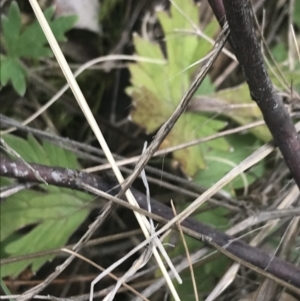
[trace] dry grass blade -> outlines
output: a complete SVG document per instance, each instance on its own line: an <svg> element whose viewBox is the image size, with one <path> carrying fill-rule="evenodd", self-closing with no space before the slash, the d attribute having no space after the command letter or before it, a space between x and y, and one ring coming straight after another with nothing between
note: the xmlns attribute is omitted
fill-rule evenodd
<svg viewBox="0 0 300 301"><path fill-rule="evenodd" d="M192 263L190 255L188 248L188 246L184 237L184 236L180 223L177 223L177 224L180 234L185 250L187 258L189 265L193 286L195 298L196 301L199 301L197 286L195 277ZM175 217L177 214L173 201L171 199L171 204Z"/></svg>
<svg viewBox="0 0 300 301"><path fill-rule="evenodd" d="M300 61L300 52L299 47L295 33L295 31L293 26L291 23L290 28L291 26L291 32L295 48L296 48L296 50L298 57L299 63Z"/></svg>
<svg viewBox="0 0 300 301"><path fill-rule="evenodd" d="M236 276L238 269L239 271L240 264L236 263L234 263L227 271L226 273L215 287L213 290L205 300L206 301L212 301L216 299L234 280Z"/></svg>
<svg viewBox="0 0 300 301"><path fill-rule="evenodd" d="M144 168L141 173L142 180L146 190L146 195L148 210L151 213L150 193L150 191L146 175ZM154 224L152 218L149 219L153 233L152 231L153 234L155 230ZM145 151L147 146L147 142L145 142L144 145L143 152Z"/></svg>
<svg viewBox="0 0 300 301"><path fill-rule="evenodd" d="M144 267L150 259L152 255L152 251L153 245L152 247L150 242L150 245L142 254L133 264L129 270L120 278L119 279L115 287L103 300L104 301L112 301L120 286L127 281L140 269ZM145 299L144 296L143 299ZM91 298L90 301L92 300Z"/></svg>
<svg viewBox="0 0 300 301"><path fill-rule="evenodd" d="M214 251L209 254L209 248L202 248L202 249L190 255L190 261L185 257L180 263L176 265L176 269L180 272L190 267L190 262L192 263L192 264L197 263L201 260L205 261L207 259L211 256L217 253L217 251ZM145 297L149 297L154 293L158 291L164 284L165 286L165 281L162 277L153 283L144 290L141 294ZM137 297L132 300L133 301L141 301L141 298ZM169 276L173 277L172 275Z"/></svg>
<svg viewBox="0 0 300 301"><path fill-rule="evenodd" d="M153 154L153 157L164 155L182 149L196 145L222 137L236 133L251 129L252 128L263 125L265 121L257 121L250 124L237 127L233 129L226 130L209 136L197 139L171 147L161 149L157 151ZM133 157L116 161L117 166L121 166L137 162L140 158L140 156L135 156ZM84 171L89 172L94 172L103 170L111 168L111 164L103 164L101 165L92 167L84 169Z"/></svg>
<svg viewBox="0 0 300 301"><path fill-rule="evenodd" d="M101 271L105 271L105 269L87 258L71 250L64 248L62 248L61 251L68 253L77 257L84 261L85 261L91 265L92 265ZM130 286L125 283L124 284L124 281L120 283L120 287L122 285L135 294L141 298L145 301L149 301L148 299L144 297L138 292ZM114 274L110 273L106 274L109 276L118 282L119 282L121 278L116 277Z"/></svg>
<svg viewBox="0 0 300 301"><path fill-rule="evenodd" d="M210 294L205 301L213 301L232 283L235 278L240 267L240 264L234 263L223 276L221 280L220 280L218 284ZM277 225L280 220L276 219L267 223L258 235L251 241L250 246L257 246L270 231ZM276 209L281 209L288 208L299 199L299 188L295 185L285 199L281 203ZM228 231L231 236L236 229L242 229L237 225ZM273 259L271 257L270 261Z"/></svg>
<svg viewBox="0 0 300 301"><path fill-rule="evenodd" d="M37 185L34 183L26 183L24 184L15 184L8 187L0 187L0 200L3 199L7 198L23 190L28 189Z"/></svg>
<svg viewBox="0 0 300 301"><path fill-rule="evenodd" d="M153 246L153 239L149 244L149 245L139 258L135 261L131 267L122 277L118 279L117 283L112 291L105 297L103 301L112 301L118 290L123 283L127 281L140 269L145 266L150 259L152 255ZM149 213L151 213L150 195L150 191L146 176L145 170L142 170L141 174L144 185L146 189L146 193L147 203ZM90 294L90 301L94 300L93 299L93 293L95 284L99 282L103 278L105 274L102 273L92 281L91 285ZM150 234L156 233L155 232L154 224L152 218L149 219L151 227ZM114 266L115 267L124 260L121 259L115 263ZM145 142L143 152L147 146L147 142Z"/></svg>
<svg viewBox="0 0 300 301"><path fill-rule="evenodd" d="M30 0L30 3L45 34L49 43L64 74L79 105L87 120L96 137L113 169L115 175L119 183L122 184L124 179L119 169L116 164L113 156L91 111L73 75L67 62L66 61L62 52L36 0ZM168 274L161 258L155 247L153 249L153 253L163 274L167 279L168 285L173 296L176 301L180 300L173 284ZM149 237L150 224L146 218L135 211L134 213L145 236ZM173 271L177 276L177 280L181 283L181 279L172 265L171 261L168 256L159 240L156 239L156 245L160 250ZM131 191L126 189L125 195L130 203L138 207L138 205Z"/></svg>

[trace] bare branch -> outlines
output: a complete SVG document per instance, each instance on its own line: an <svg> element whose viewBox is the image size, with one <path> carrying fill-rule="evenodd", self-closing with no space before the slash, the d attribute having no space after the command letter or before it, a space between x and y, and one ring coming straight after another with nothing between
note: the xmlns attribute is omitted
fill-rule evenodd
<svg viewBox="0 0 300 301"><path fill-rule="evenodd" d="M300 188L300 138L296 131L295 127L288 112L283 103L282 99L275 90L266 69L261 51L260 45L256 36L249 0L224 0L224 5L230 30L230 40L233 46L235 54L240 64L248 84L252 99L257 103L263 115L265 122L268 127L288 166L299 188Z"/></svg>
<svg viewBox="0 0 300 301"><path fill-rule="evenodd" d="M300 294L300 269L296 267L292 264L277 257L271 258L271 255L259 249L250 246L246 243L238 240L198 221L189 217L181 222L183 231L201 241L206 236L205 242L216 248L223 253L244 265L270 278L275 279L280 283L285 286ZM109 189L115 186L116 182L93 175L78 171L64 168L52 167L36 164L31 164L32 167L39 172L42 177L51 185L67 187L80 190L78 183L81 182L94 187L105 191L110 190L110 194L114 194L118 191ZM3 157L0 162L0 175L25 180L32 182L39 182L29 167L21 162L14 161ZM165 205L151 198L152 214L146 211L145 214L149 215L160 222L165 223L174 217L172 210ZM147 201L145 195L133 189L132 190L136 199L143 210L147 210Z"/></svg>

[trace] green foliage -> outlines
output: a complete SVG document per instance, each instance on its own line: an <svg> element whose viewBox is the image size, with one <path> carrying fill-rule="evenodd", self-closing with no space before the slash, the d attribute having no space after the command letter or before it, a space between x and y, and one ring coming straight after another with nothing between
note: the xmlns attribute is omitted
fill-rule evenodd
<svg viewBox="0 0 300 301"><path fill-rule="evenodd" d="M103 21L108 18L109 20L109 17L111 14L113 10L117 5L120 1L121 0L106 0L101 3L100 17L100 21Z"/></svg>
<svg viewBox="0 0 300 301"><path fill-rule="evenodd" d="M300 28L300 1L298 0L294 2L294 6L293 13L294 13L293 18L294 22L296 23L299 28Z"/></svg>
<svg viewBox="0 0 300 301"><path fill-rule="evenodd" d="M26 74L20 63L20 58L33 59L38 59L42 57L52 57L52 52L47 43L46 38L37 20L31 24L23 28L21 21L21 14L17 3L13 1L8 11L8 15L2 17L3 37L4 44L7 52L7 56L1 56L1 83L4 87L10 80L14 88L20 95L24 95L26 90ZM72 28L75 23L77 16L66 16L53 20L54 8L50 7L44 13L46 18L55 36L58 41L65 41L65 33Z"/></svg>
<svg viewBox="0 0 300 301"><path fill-rule="evenodd" d="M15 194L9 197L1 204L0 216L1 230L0 228L1 250L1 257L8 257L20 255L24 255L35 252L62 247L85 219L89 213L89 209L86 205L93 198L87 194L68 189L51 186L40 185L41 189L29 189ZM41 145L31 136L26 140L13 136L7 135L3 137L6 143L16 151L28 162L33 162L48 165L79 169L80 167L74 154L64 150L52 144L45 142ZM26 260L19 262L1 266L1 277L10 276L16 277L25 269L30 265L33 272L37 271L46 261L50 260L54 256L47 256L39 258ZM21 233L22 228L32 226L31 230Z"/></svg>
<svg viewBox="0 0 300 301"><path fill-rule="evenodd" d="M149 132L155 132L172 114L191 83L197 67L192 67L182 72L188 66L207 55L212 48L211 44L205 40L186 33L180 33L180 31L193 31L193 23L198 25L198 9L192 1L181 0L176 2L182 12L172 5L170 15L166 12L157 12L158 19L165 34L167 57L166 65L159 65L142 62L130 65L131 81L132 86L126 90L134 102L134 108L131 113L132 120ZM212 134L223 128L225 124L223 121L215 120L203 115L186 112L181 117L161 147L172 146ZM185 172L190 175L194 175L198 170L206 168L205 155L208 148L223 150L230 149L225 139L218 139L218 141L210 142L200 146L196 146L174 152L174 158L178 161ZM159 45L144 40L138 36L134 36L134 42L135 48L138 55L156 59L164 59L163 53ZM218 29L217 21L212 21L203 31L208 37L213 37ZM208 78L199 93L206 94L214 90Z"/></svg>
<svg viewBox="0 0 300 301"><path fill-rule="evenodd" d="M283 43L277 43L271 50L271 52L276 62L278 63L282 62L287 59L287 54L288 56L286 45Z"/></svg>
<svg viewBox="0 0 300 301"><path fill-rule="evenodd" d="M260 146L260 142L252 135L249 134L245 135L241 135L235 136L229 136L226 138L232 147L229 151L216 151L212 150L207 157L207 160L209 160L209 168L198 173L195 178L195 181L201 185L207 188L211 187L215 183L216 179L219 179L240 163L246 158L250 155ZM251 184L256 180L263 175L264 169L263 161L258 164L258 165L252 168L235 179L225 188L231 195L235 195L235 190L240 189L247 186Z"/></svg>
<svg viewBox="0 0 300 301"><path fill-rule="evenodd" d="M274 65L273 67L274 72L269 71L270 76L272 81L279 89L285 90L288 88L285 86L291 87L295 90L300 91L300 63L297 56L295 59L295 64L293 70L291 70L289 64L287 64L288 58L288 50L287 46L283 43L278 43L270 50L277 64L280 69L280 74L277 69ZM295 6L299 5L299 1L295 4ZM283 77L285 80L284 82ZM300 11L300 6L299 9ZM300 14L299 17L300 19Z"/></svg>
<svg viewBox="0 0 300 301"><path fill-rule="evenodd" d="M246 82L236 87L232 87L225 89L212 93L207 96L210 100L213 105L213 100L218 100L219 104L223 103L225 109L221 112L222 115L228 117L236 122L240 125L245 125L263 119L262 113L256 103L252 100L249 92L249 88ZM263 125L249 130L251 133L261 140L265 142L269 141L272 137L268 129L265 125ZM225 105L243 105L239 108L227 109Z"/></svg>
<svg viewBox="0 0 300 301"><path fill-rule="evenodd" d="M286 85L293 88L293 90L300 91L300 62L297 62L295 66L294 70L291 71L288 66L280 66L280 69L283 76L286 82L285 85ZM286 90L286 86L284 86L282 78L280 76L275 76L274 74L270 74L273 83L278 87L283 90Z"/></svg>
<svg viewBox="0 0 300 301"><path fill-rule="evenodd" d="M170 116L174 111L182 96L188 88L196 71L196 67L185 69L198 59L206 56L212 46L202 39L185 34L180 34L180 38L176 38L176 31L193 31L192 23L197 24L199 19L197 10L192 1L176 1L183 13L179 12L175 7L171 5L171 13L159 12L157 16L165 34L167 57L166 65L157 65L146 63L139 63L130 65L131 79L132 86L126 90L134 100L134 108L131 113L132 120L137 123L151 133L158 129ZM174 152L174 157L180 164L182 168L188 175L196 176L196 181L207 187L219 180L222 176L250 154L253 148L248 145L258 147L259 143L255 137L248 135L246 140L237 136L232 139L223 138L196 146ZM234 110L225 110L220 113L242 125L263 119L260 110L251 99L247 85L243 84L237 87L216 92L208 76L197 92L195 96L208 95L210 100L216 99L225 105L232 104L250 105L246 108L242 107ZM186 112L180 118L162 145L163 148L176 145L202 137L214 134L224 127L224 121L212 118L206 114ZM165 59L160 46L144 40L136 35L134 41L136 51L139 55L157 59ZM272 137L265 125L249 130L260 140L267 141ZM234 189L242 188L245 183L250 184L255 180L256 175L245 176L244 182L237 180L231 185L230 190L234 195ZM207 27L203 29L204 33L210 37L215 35L218 26L213 20ZM258 168L260 175L263 168ZM189 16L189 20L185 16Z"/></svg>
<svg viewBox="0 0 300 301"><path fill-rule="evenodd" d="M205 300L204 296L211 292L214 287L226 270L230 261L225 256L221 256L216 258L200 267L194 267L194 273L199 299L201 301ZM178 293L181 300L188 301L195 301L194 289L189 268L180 274L183 280L183 284L179 285L175 282L175 287ZM171 300L175 300L172 297Z"/></svg>

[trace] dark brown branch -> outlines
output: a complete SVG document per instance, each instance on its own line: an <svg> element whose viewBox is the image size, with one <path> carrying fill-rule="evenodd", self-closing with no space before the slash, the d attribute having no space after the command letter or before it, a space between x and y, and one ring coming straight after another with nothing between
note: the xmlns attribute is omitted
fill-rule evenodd
<svg viewBox="0 0 300 301"><path fill-rule="evenodd" d="M265 121L273 137L276 144L279 148L300 190L300 138L297 133L295 127L281 98L275 90L269 77L266 69L258 40L256 36L249 0L223 0L231 35L230 40L233 46L235 54L241 66L250 90L251 97L258 105L263 115Z"/></svg>
<svg viewBox="0 0 300 301"><path fill-rule="evenodd" d="M226 22L225 11L224 7L223 2L222 0L208 0L209 4L211 7L215 16L221 27L223 27L224 26Z"/></svg>
<svg viewBox="0 0 300 301"><path fill-rule="evenodd" d="M300 270L290 263L266 253L260 249L249 246L247 243L237 240L207 225L206 225L189 217L181 223L184 229L189 229L192 231L186 233L192 236L199 240L204 236L208 239L204 240L235 260L240 262L261 273L267 273L267 276L276 280L300 294ZM82 190L78 187L78 183L84 183L104 191L110 191L111 194L116 194L118 189L110 190L115 186L115 182L109 179L89 174L79 171L56 167L52 167L36 164L31 165L48 184ZM21 162L14 161L2 156L0 163L0 175L33 182L40 182L36 177L34 173L28 166ZM159 222L166 222L174 217L172 210L168 207L152 198L152 212L160 217ZM147 202L144 194L132 189L133 194L141 207L147 210Z"/></svg>

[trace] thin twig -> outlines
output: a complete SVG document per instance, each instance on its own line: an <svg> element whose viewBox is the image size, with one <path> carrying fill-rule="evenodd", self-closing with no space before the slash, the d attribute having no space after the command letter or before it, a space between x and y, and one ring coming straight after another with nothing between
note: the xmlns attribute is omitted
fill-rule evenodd
<svg viewBox="0 0 300 301"><path fill-rule="evenodd" d="M42 257L49 255L53 255L61 253L61 248L57 248L53 249L50 249L43 251L36 252L23 255L9 257L0 259L0 266L11 263L18 262L25 260ZM113 234L106 236L90 240L85 244L84 248L103 244L105 243L127 238L132 236L137 235L142 233L140 229L136 229L138 230L126 231L128 232L122 232L117 234ZM70 244L72 245L67 245L63 248L70 249L70 250L76 245L74 244Z"/></svg>

